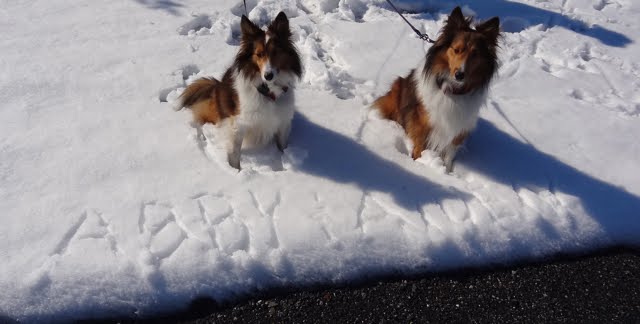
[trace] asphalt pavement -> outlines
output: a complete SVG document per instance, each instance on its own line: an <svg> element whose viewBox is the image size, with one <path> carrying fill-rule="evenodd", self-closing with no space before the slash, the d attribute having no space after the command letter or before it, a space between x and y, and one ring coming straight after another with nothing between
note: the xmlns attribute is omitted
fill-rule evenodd
<svg viewBox="0 0 640 324"><path fill-rule="evenodd" d="M219 304L212 300L203 298L194 301L188 311L149 319L115 319L107 322L167 323L395 323L640 323L640 249L616 248L579 256L557 256L536 262L506 266L502 265L479 269L465 269L441 273L428 273L407 277L398 276L339 287L296 287L268 291L226 304Z"/></svg>

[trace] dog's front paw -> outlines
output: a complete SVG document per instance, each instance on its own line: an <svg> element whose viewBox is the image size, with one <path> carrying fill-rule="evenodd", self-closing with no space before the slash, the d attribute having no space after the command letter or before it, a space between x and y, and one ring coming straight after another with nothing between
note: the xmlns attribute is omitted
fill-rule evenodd
<svg viewBox="0 0 640 324"><path fill-rule="evenodd" d="M285 170L288 170L296 168L302 165L309 155L307 150L295 147L289 147L283 152L282 159L282 163Z"/></svg>
<svg viewBox="0 0 640 324"><path fill-rule="evenodd" d="M447 174L451 174L452 173L454 168L453 163L453 161L450 161L445 163L445 171Z"/></svg>
<svg viewBox="0 0 640 324"><path fill-rule="evenodd" d="M228 162L230 166L238 170L240 170L240 156L238 155L232 154L228 154Z"/></svg>
<svg viewBox="0 0 640 324"><path fill-rule="evenodd" d="M290 123L287 124L282 126L281 126L276 134L275 139L276 144L278 149L282 152L288 147L288 140L291 127Z"/></svg>
<svg viewBox="0 0 640 324"><path fill-rule="evenodd" d="M288 147L288 143L285 141L276 140L276 145L278 149L280 152L284 152L284 150Z"/></svg>

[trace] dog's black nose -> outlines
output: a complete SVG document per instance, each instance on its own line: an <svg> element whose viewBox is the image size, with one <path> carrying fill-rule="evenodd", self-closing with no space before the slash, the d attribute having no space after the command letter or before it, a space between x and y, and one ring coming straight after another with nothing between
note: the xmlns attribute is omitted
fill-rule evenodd
<svg viewBox="0 0 640 324"><path fill-rule="evenodd" d="M275 75L271 72L267 72L266 74L265 72L264 78L268 81L272 80L274 76Z"/></svg>
<svg viewBox="0 0 640 324"><path fill-rule="evenodd" d="M457 81L462 81L464 78L464 72L463 72L459 70L457 71L456 71L454 76Z"/></svg>

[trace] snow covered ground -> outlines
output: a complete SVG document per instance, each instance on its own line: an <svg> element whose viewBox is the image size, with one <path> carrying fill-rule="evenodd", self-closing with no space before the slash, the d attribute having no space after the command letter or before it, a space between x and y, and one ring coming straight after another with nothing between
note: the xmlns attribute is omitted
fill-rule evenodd
<svg viewBox="0 0 640 324"><path fill-rule="evenodd" d="M214 127L205 127L200 135L190 124L190 112L172 110L172 103L185 84L200 76L220 76L237 51L242 1L201 0L67 1L1 1L0 18L0 317L28 321L56 321L93 316L145 316L179 309L199 295L221 300L273 286L352 281L392 272L430 271L534 258L558 252L576 252L614 244L640 244L640 48L636 39L640 32L640 3L630 0L543 0L395 1L419 28L434 37L455 4L482 19L499 16L505 33L500 54L502 66L478 126L458 159L454 174L446 175L440 160L429 154L414 162L407 154L407 143L399 127L368 112L368 106L376 96L385 92L392 80L415 66L428 49L382 0L247 0L251 19L263 25L283 9L290 18L306 72L297 90L298 107L289 148L281 155L274 146L244 150L241 173L227 166Z"/></svg>

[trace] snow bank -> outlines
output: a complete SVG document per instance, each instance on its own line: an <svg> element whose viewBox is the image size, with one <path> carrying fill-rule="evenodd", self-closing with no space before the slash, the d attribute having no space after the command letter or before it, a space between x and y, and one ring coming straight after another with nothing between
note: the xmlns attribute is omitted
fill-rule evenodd
<svg viewBox="0 0 640 324"><path fill-rule="evenodd" d="M249 18L264 25L282 9L289 15L296 43L304 59L305 75L297 90L298 105L290 146L282 155L274 146L243 150L241 172L227 166L215 127L192 128L189 111L170 109L185 84L203 75L220 76L235 55L239 41L239 16L245 12L239 1L137 1L125 2L61 3L34 1L5 5L0 12L2 54L0 82L0 220L0 317L29 321L60 321L97 316L142 316L177 310L199 295L221 300L273 286L342 282L395 272L430 271L540 257L558 252L578 252L612 244L638 244L640 199L639 144L640 85L637 42L639 5L626 1L466 1L464 11L483 19L500 15L505 33L500 54L502 66L479 124L459 158L454 174L446 175L441 161L427 151L419 161L412 160L401 128L370 113L368 105L388 88L393 79L413 68L428 49L382 0L247 1ZM395 1L418 28L434 37L454 3L435 1Z"/></svg>

